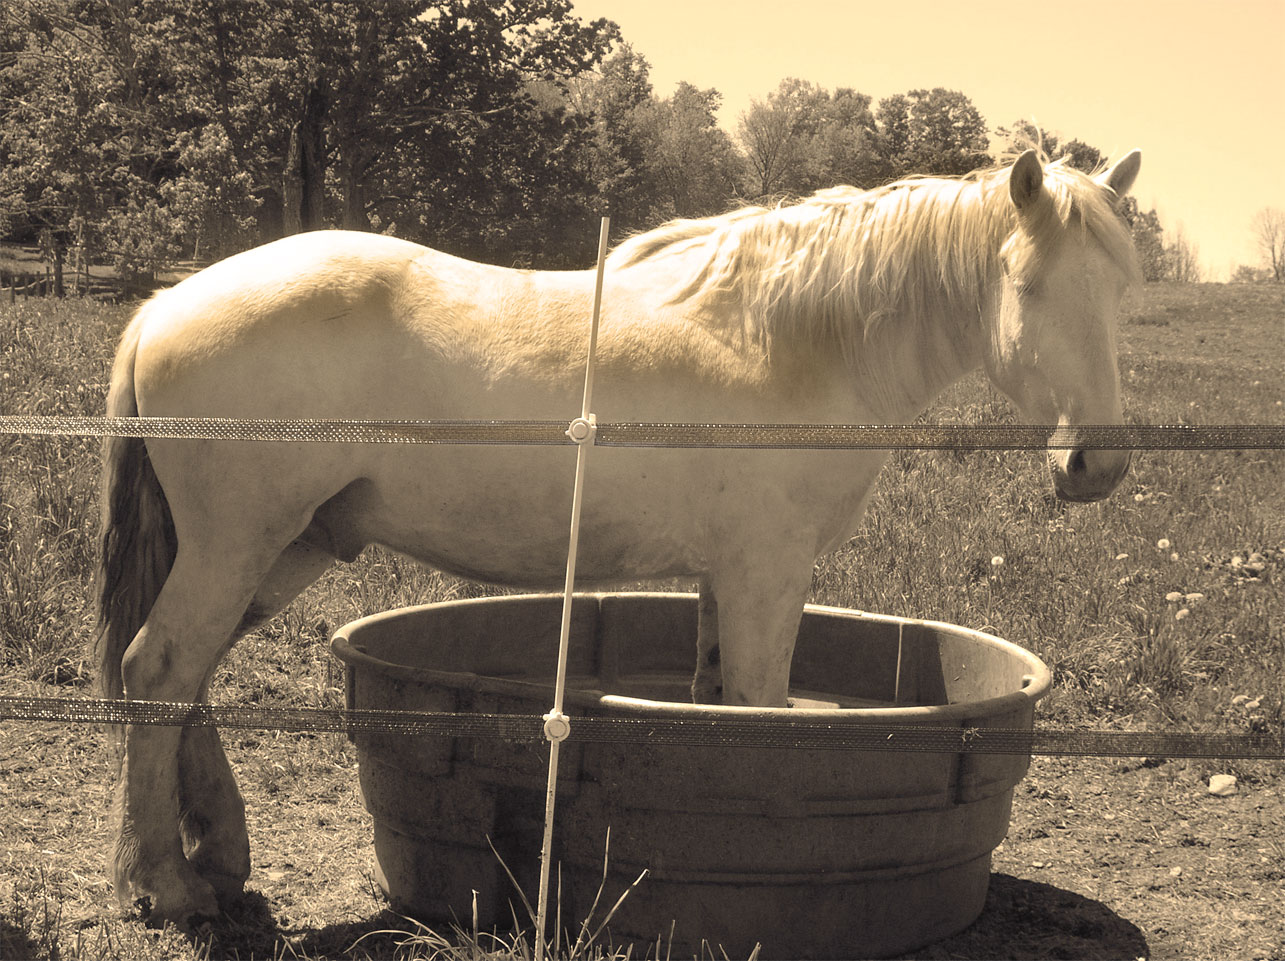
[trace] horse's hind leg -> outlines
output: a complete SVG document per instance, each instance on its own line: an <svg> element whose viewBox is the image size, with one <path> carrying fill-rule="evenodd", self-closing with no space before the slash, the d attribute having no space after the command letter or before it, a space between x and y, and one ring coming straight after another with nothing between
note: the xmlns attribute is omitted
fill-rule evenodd
<svg viewBox="0 0 1285 961"><path fill-rule="evenodd" d="M117 896L124 907L137 907L152 924L171 921L185 927L193 917L217 917L218 907L215 890L185 857L180 832L178 760L184 733L181 728L128 725L125 734L125 756L117 792L118 829L113 874ZM173 567L144 624L125 653L122 664L125 693L129 700L196 701L212 668L227 647L237 623L253 591L254 574L229 578L226 564L211 564L221 553L181 544Z"/></svg>
<svg viewBox="0 0 1285 961"><path fill-rule="evenodd" d="M180 821L185 855L203 879L212 884L221 903L225 904L239 895L250 873L249 844L245 818L245 807L215 728L188 728L183 731L179 755L179 785ZM326 551L298 540L285 549L256 590L236 629L238 637L274 616L333 563L334 557ZM199 698L205 701L210 678L207 673Z"/></svg>
<svg viewBox="0 0 1285 961"><path fill-rule="evenodd" d="M216 730L212 728L187 728L182 731L178 757L179 783L179 815L184 854L201 878L211 885L220 903L225 905L239 896L250 873L249 843L245 817L245 807Z"/></svg>
<svg viewBox="0 0 1285 961"><path fill-rule="evenodd" d="M187 736L180 728L129 725L125 735L125 758L117 794L118 831L113 870L117 896L124 906L140 906L150 924L172 921L185 927L192 918L218 915L216 887L199 873L202 867L224 888L235 887L237 876L245 872L243 809L225 759L213 733ZM272 529L281 522L249 519L245 504L240 504L241 523L207 523L201 532L179 526L179 547L173 567L145 623L126 652L121 666L127 698L192 703L200 698L217 663L227 651L254 600L293 531L273 544ZM180 821L187 823L189 848L197 863L186 858ZM210 515L235 516L234 511L211 511ZM180 755L190 769L180 776Z"/></svg>

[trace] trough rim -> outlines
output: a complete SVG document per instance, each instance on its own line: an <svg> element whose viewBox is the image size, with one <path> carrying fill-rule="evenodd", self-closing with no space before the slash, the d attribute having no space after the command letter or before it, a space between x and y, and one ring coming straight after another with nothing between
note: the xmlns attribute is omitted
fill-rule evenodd
<svg viewBox="0 0 1285 961"><path fill-rule="evenodd" d="M607 710L614 714L650 718L679 717L698 720L726 719L787 721L793 719L853 725L894 721L930 724L1002 716L1036 702L1050 691L1053 674L1040 657L1015 643L980 630L938 620L901 617L827 605L806 604L803 614L915 626L969 637L1021 660L1026 668L1021 689L988 698L943 705L837 708L795 707L762 707L661 701L608 693L592 687L576 686L576 677L567 678L566 706L584 710ZM504 696L530 697L537 692L547 692L551 703L554 681L535 681L398 664L370 654L352 641L350 636L378 623L449 608L562 601L558 592L533 593L448 600L381 611L344 624L332 634L331 652L352 669L362 667L400 679ZM695 604L699 595L688 592L628 591L595 591L573 593L573 599L595 600L599 606L607 598L686 600Z"/></svg>

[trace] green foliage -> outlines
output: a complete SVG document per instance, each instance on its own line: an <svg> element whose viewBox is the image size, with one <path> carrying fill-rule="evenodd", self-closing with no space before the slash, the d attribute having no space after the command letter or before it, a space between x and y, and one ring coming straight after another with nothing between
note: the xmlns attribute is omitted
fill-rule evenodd
<svg viewBox="0 0 1285 961"><path fill-rule="evenodd" d="M739 134L750 172L747 193L763 198L806 194L823 187L846 182L858 186L871 186L885 178L885 163L880 153L878 135L868 96L842 87L833 93L806 81L788 77L763 101L754 101L740 119Z"/></svg>
<svg viewBox="0 0 1285 961"><path fill-rule="evenodd" d="M542 110L526 92L531 81L562 83L599 62L617 33L609 22L581 23L566 0L515 0L501 5L456 0L379 0L375 3L248 0L145 0L129 5L100 0L35 0L3 15L10 53L0 63L0 206L8 227L24 238L40 227L54 227L60 244L87 244L117 261L123 272L142 278L179 252L215 258L282 233L303 196L319 208L309 224L397 230L405 236L479 255L533 257L548 247L561 210L543 203L548 194L588 197L564 156L583 134L561 109ZM294 162L304 139L317 146L306 171Z"/></svg>
<svg viewBox="0 0 1285 961"><path fill-rule="evenodd" d="M916 173L947 175L962 174L989 164L987 128L984 119L968 97L960 92L938 87L931 90L917 89L905 94L887 98L879 103L878 119L892 133L885 147L885 156L894 176Z"/></svg>
<svg viewBox="0 0 1285 961"><path fill-rule="evenodd" d="M800 195L841 183L867 188L913 173L948 175L965 173L990 163L986 125L979 111L964 94L942 88L920 89L884 98L873 111L870 97L844 87L832 92L805 81L788 78L763 101L754 101L741 118L738 132L749 170L747 193L760 197Z"/></svg>
<svg viewBox="0 0 1285 961"><path fill-rule="evenodd" d="M1106 159L1097 148L1075 139L1063 143L1056 133L1046 131L1029 121L1019 120L1010 127L999 127L996 131L996 137L1006 144L1007 152L1016 155L1029 148L1036 148L1051 160L1065 158L1069 165L1086 173L1095 173L1105 166Z"/></svg>
<svg viewBox="0 0 1285 961"><path fill-rule="evenodd" d="M570 0L141 0L27 0L0 9L0 232L24 244L49 231L49 262L113 264L126 284L144 288L178 258L209 261L298 230L331 226L388 232L475 259L541 267L584 266L593 257L596 217L610 212L616 237L674 218L718 213L744 198L768 202L843 183L869 188L911 174L957 175L990 163L986 121L965 93L940 87L914 89L879 100L849 88L828 89L790 77L739 116L733 139L716 122L720 93L681 82L668 97L654 93L648 64L606 19L586 23L574 14ZM1195 245L1166 241L1154 215L1130 213L1149 278L1190 276ZM1086 171L1103 160L1096 148L1018 124L1000 136L1031 138Z"/></svg>

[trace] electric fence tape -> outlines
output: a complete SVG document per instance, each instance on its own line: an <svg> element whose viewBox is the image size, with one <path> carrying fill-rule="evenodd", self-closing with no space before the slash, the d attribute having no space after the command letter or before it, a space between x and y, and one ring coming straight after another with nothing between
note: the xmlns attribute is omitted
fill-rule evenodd
<svg viewBox="0 0 1285 961"><path fill-rule="evenodd" d="M573 716L569 742L665 745L681 747L747 747L751 748L1068 756L1151 757L1285 761L1285 735L1224 734L922 726L913 724L853 723L805 717L779 718L762 715L739 717L723 714L706 718ZM246 707L106 699L0 696L0 720L52 723L210 727L304 733L454 737L501 740L537 746L545 741L544 717L533 715L298 708Z"/></svg>
<svg viewBox="0 0 1285 961"><path fill-rule="evenodd" d="M1020 425L891 425L598 422L594 446L691 448L1015 450L1071 448L1150 450L1285 450L1285 425L1087 425L1067 427ZM0 415L0 435L82 436L304 443L344 443L549 446L576 446L566 434L566 421L524 420L439 420L257 419L204 417L114 417L39 415Z"/></svg>

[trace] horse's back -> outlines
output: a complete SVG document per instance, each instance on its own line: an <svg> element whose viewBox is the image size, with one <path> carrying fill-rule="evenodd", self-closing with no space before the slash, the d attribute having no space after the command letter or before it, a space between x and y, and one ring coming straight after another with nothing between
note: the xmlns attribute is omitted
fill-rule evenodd
<svg viewBox="0 0 1285 961"><path fill-rule="evenodd" d="M434 356L450 356L453 343L466 336L466 322L457 304L459 286L481 289L498 285L509 272L454 258L415 244L380 235L340 231L320 231L287 238L228 258L160 293L143 307L136 321L135 381L141 414L150 415L298 417L433 416L433 411L397 409L398 383L414 369L431 376Z"/></svg>

